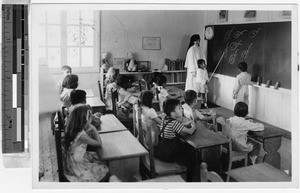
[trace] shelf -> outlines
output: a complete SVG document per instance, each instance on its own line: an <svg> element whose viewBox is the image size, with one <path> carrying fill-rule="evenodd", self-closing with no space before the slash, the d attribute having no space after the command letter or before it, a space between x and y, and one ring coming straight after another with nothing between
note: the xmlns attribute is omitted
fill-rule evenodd
<svg viewBox="0 0 300 193"><path fill-rule="evenodd" d="M162 73L183 73L188 71L185 70L174 70L170 71L165 71Z"/></svg>
<svg viewBox="0 0 300 193"><path fill-rule="evenodd" d="M167 83L167 85L172 85L185 84L185 82L174 82L170 83Z"/></svg>
<svg viewBox="0 0 300 193"><path fill-rule="evenodd" d="M151 71L149 72L120 72L121 75L132 75L145 74L150 74L154 72ZM103 73L104 75L107 73Z"/></svg>

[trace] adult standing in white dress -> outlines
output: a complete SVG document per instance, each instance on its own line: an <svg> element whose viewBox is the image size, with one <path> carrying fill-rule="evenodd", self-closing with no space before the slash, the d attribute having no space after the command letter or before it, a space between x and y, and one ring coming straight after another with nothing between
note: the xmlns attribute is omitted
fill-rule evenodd
<svg viewBox="0 0 300 193"><path fill-rule="evenodd" d="M197 92L196 77L196 69L198 68L197 63L198 60L201 59L205 60L205 63L207 63L206 60L203 50L200 46L200 36L197 34L195 34L191 36L189 45L186 57L185 64L185 68L187 68L187 76L186 80L185 91L188 90L193 90Z"/></svg>

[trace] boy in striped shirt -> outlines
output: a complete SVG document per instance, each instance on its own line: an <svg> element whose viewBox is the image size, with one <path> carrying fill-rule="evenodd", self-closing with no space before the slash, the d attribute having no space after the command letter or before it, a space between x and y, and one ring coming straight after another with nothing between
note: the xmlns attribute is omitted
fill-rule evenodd
<svg viewBox="0 0 300 193"><path fill-rule="evenodd" d="M180 121L183 115L183 111L179 100L175 99L168 99L164 102L163 107L164 113L166 114L166 118L162 122L160 128L160 132L159 143L155 151L155 156L162 161L169 162L176 162L184 164L187 168L187 181L192 181L192 173L194 164L194 160L196 160L196 156L191 146L179 140L179 135L192 135L196 128L192 121L185 123L181 123Z"/></svg>

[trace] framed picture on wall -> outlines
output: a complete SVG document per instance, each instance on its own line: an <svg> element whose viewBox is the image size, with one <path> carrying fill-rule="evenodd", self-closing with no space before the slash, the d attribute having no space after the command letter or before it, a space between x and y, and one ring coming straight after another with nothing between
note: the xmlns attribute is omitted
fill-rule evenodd
<svg viewBox="0 0 300 193"><path fill-rule="evenodd" d="M290 18L291 16L291 11L284 10L283 12L282 10L282 17Z"/></svg>
<svg viewBox="0 0 300 193"><path fill-rule="evenodd" d="M160 50L161 48L161 38L159 37L142 37L142 49L145 50Z"/></svg>
<svg viewBox="0 0 300 193"><path fill-rule="evenodd" d="M256 11L254 10L246 10L244 13L244 18L246 18L247 20L247 18L251 19L252 18L256 18Z"/></svg>
<svg viewBox="0 0 300 193"><path fill-rule="evenodd" d="M228 10L220 10L218 14L218 21L221 22L227 22L228 20Z"/></svg>

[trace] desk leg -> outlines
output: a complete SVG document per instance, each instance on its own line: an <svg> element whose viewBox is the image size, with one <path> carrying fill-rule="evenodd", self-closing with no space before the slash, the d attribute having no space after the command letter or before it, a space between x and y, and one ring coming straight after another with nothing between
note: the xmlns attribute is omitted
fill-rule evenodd
<svg viewBox="0 0 300 193"><path fill-rule="evenodd" d="M200 176L200 166L201 162L205 162L207 164L209 172L210 171L214 171L220 174L221 173L220 164L221 148L218 144L218 146L209 147L205 148L202 148L197 151L196 164L196 174L194 178L195 181L199 182L201 181Z"/></svg>
<svg viewBox="0 0 300 193"><path fill-rule="evenodd" d="M264 156L263 161L279 169L280 169L281 163L281 156L279 152L278 151L281 145L282 136L279 137L269 138L264 139L263 142L263 148L266 153Z"/></svg>
<svg viewBox="0 0 300 193"><path fill-rule="evenodd" d="M196 150L196 158L195 165L196 163L195 170L197 172L194 172L193 179L194 182L201 182L200 173L200 161L201 161L200 157L202 150L201 148L200 150Z"/></svg>

